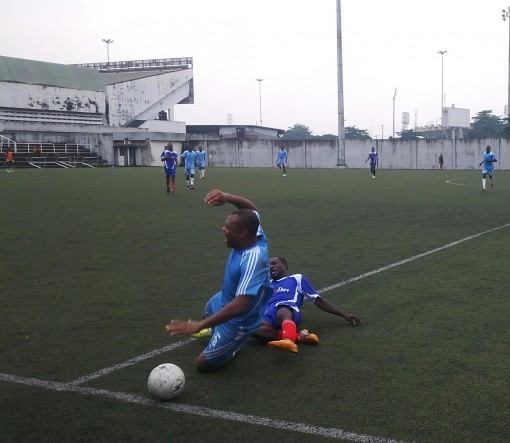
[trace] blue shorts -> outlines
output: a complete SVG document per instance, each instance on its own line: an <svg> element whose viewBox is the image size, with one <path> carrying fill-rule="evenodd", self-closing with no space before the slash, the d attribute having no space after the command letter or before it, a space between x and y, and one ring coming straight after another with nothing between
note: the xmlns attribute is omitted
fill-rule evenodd
<svg viewBox="0 0 510 443"><path fill-rule="evenodd" d="M296 325L299 325L301 322L301 314L297 306L290 303L283 303L278 305L274 304L269 305L265 314L262 318L262 321L269 323L276 329L281 329L281 325L278 323L277 316L277 312L280 307L285 306L290 308L293 312L293 320Z"/></svg>
<svg viewBox="0 0 510 443"><path fill-rule="evenodd" d="M204 169L205 167L205 162L198 162L198 168L200 169Z"/></svg>
<svg viewBox="0 0 510 443"><path fill-rule="evenodd" d="M482 172L483 174L487 174L492 175L493 171L493 168L489 168L483 167Z"/></svg>
<svg viewBox="0 0 510 443"><path fill-rule="evenodd" d="M171 177L175 177L176 173L176 169L174 168L170 169L164 169L165 175L167 178Z"/></svg>
<svg viewBox="0 0 510 443"><path fill-rule="evenodd" d="M195 173L195 169L193 168L185 168L185 175L194 175Z"/></svg>

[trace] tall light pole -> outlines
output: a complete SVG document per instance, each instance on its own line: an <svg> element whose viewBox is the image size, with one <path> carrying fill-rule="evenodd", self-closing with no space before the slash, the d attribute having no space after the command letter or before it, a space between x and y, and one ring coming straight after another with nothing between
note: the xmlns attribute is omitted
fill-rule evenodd
<svg viewBox="0 0 510 443"><path fill-rule="evenodd" d="M507 118L509 123L510 121L510 19L509 21L509 62L508 83L508 92L507 111ZM510 7L508 7L507 10L502 10L502 17L505 22L508 18L510 18Z"/></svg>
<svg viewBox="0 0 510 443"><path fill-rule="evenodd" d="M107 60L108 66L110 62L109 57L109 44L113 43L113 40L109 39L102 39L103 42L106 43L107 47Z"/></svg>
<svg viewBox="0 0 510 443"><path fill-rule="evenodd" d="M397 88L396 88L394 93L393 102L393 131L392 135L394 139L395 137L395 102L397 90Z"/></svg>
<svg viewBox="0 0 510 443"><path fill-rule="evenodd" d="M446 51L438 51L439 54L441 54L441 114L440 112L441 124L440 128L442 131L443 127L443 116L444 96L443 90L444 82L444 63L443 65L444 58L444 54L448 53Z"/></svg>
<svg viewBox="0 0 510 443"><path fill-rule="evenodd" d="M264 80L260 78L261 79L255 79L258 81L259 85L259 118L260 126L262 126L262 115L261 108L262 110L261 103L262 103L261 96L261 82Z"/></svg>
<svg viewBox="0 0 510 443"><path fill-rule="evenodd" d="M338 158L337 165L339 166L345 163L345 126L344 103L343 78L343 66L342 43L341 12L341 0L336 0L337 18L337 81L338 103Z"/></svg>

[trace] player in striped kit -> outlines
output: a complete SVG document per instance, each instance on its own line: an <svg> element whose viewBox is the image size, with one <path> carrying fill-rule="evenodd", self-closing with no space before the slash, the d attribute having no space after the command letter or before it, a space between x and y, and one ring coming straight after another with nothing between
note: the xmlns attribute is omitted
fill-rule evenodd
<svg viewBox="0 0 510 443"><path fill-rule="evenodd" d="M316 334L310 334L306 328L297 333L297 327L301 322L301 314L300 310L305 300L311 301L318 307L324 311L342 317L353 325L357 326L361 325L361 320L355 315L340 310L327 300L319 295L304 275L300 274L289 274L287 260L281 257L272 257L269 262L270 267L271 285L273 289L273 294L268 303L268 307L261 324L254 336L259 339L268 342L268 347L274 350L279 350L291 353L298 353L297 343L319 344L319 340Z"/></svg>
<svg viewBox="0 0 510 443"><path fill-rule="evenodd" d="M171 191L172 195L175 194L175 182L176 168L178 161L177 153L173 151L173 145L169 142L161 155L161 160L163 163L166 181L166 190L168 195L170 192L170 180L171 182Z"/></svg>
<svg viewBox="0 0 510 443"><path fill-rule="evenodd" d="M370 161L370 168L372 175L372 176L375 180L376 173L376 169L378 162L378 155L374 147L372 147L370 152L365 162L366 163L369 159Z"/></svg>

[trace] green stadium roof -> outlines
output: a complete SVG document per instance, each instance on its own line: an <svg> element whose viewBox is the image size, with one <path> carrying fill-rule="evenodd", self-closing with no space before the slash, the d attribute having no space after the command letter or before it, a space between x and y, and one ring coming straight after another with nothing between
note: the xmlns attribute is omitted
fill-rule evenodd
<svg viewBox="0 0 510 443"><path fill-rule="evenodd" d="M84 90L103 92L106 90L101 76L97 70L67 65L22 59L0 56L0 82L9 82L57 87Z"/></svg>

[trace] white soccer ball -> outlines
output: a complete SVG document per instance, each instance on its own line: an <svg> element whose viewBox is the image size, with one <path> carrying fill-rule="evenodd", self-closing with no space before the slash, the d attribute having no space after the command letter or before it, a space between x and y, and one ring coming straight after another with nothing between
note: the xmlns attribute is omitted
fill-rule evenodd
<svg viewBox="0 0 510 443"><path fill-rule="evenodd" d="M169 363L165 363L154 368L151 372L148 378L148 388L149 392L159 399L162 400L169 400L180 394L184 387L185 383L185 376L182 370L176 365Z"/></svg>

